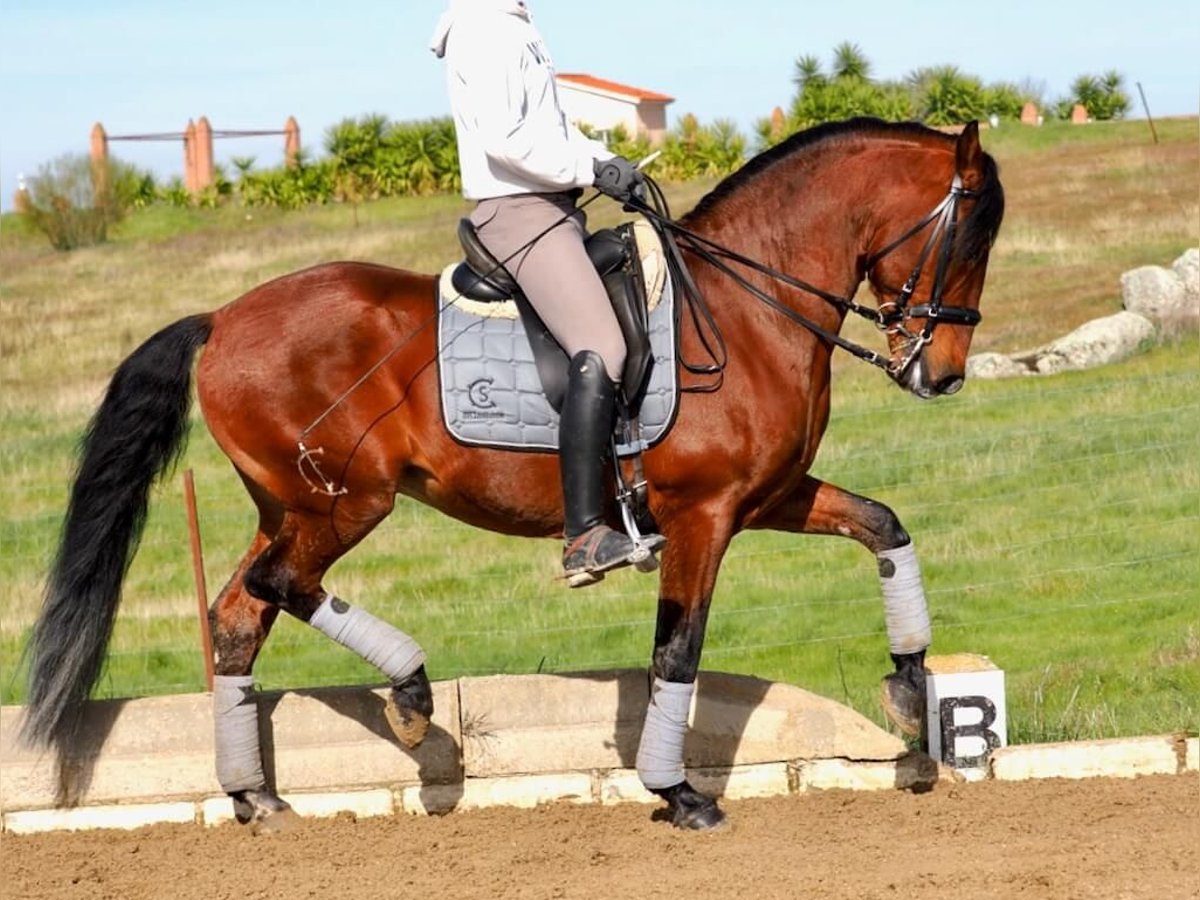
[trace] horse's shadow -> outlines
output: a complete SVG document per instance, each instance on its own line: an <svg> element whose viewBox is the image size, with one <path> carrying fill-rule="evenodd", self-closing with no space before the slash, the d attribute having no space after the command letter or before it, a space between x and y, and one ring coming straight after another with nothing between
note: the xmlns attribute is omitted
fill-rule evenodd
<svg viewBox="0 0 1200 900"><path fill-rule="evenodd" d="M429 809L454 807L464 792L464 740L433 722L420 748L408 749L400 742L386 720L384 699L376 690L350 687L258 692L257 696L261 750L267 784L276 791L278 783L277 751L287 748L277 743L276 722L279 705L289 694L317 701L339 716L354 722L374 736L398 748L416 763L422 803ZM735 704L709 680L707 688L703 672L698 685L693 717L685 745L685 758L690 769L698 773L706 791L723 795L749 718L771 684L757 679L739 679ZM89 703L75 741L55 759L56 806L67 807L83 804L92 784L96 767L128 701L118 699ZM620 671L571 673L554 676L562 679L598 682L617 681L617 698L611 733L597 750L600 756L614 758L621 769L634 769L650 688L650 677L645 671L625 670Z"/></svg>
<svg viewBox="0 0 1200 900"><path fill-rule="evenodd" d="M724 796L750 718L765 697L771 682L753 678L736 678L736 698L731 698L727 692L730 683L722 674L701 672L697 684L694 709L685 740L684 759L691 779L695 777L704 790L719 796ZM622 671L566 673L557 677L596 681L618 680L618 694L612 742L607 745L617 753L622 769L636 768L636 760L653 678L649 671L621 670Z"/></svg>
<svg viewBox="0 0 1200 900"><path fill-rule="evenodd" d="M409 748L400 741L388 723L385 713L385 699L373 690L355 687L345 688L304 689L282 692L263 692L258 695L259 730L265 779L273 791L277 785L276 748L274 713L281 701L290 694L317 700L333 712L358 724L375 736L396 747L416 763L423 804L428 808L442 804L455 805L462 796L463 788L461 749L453 735L440 725L431 722L422 744L416 748ZM452 747L459 747L455 765L449 766L436 755ZM437 790L436 800L429 792Z"/></svg>

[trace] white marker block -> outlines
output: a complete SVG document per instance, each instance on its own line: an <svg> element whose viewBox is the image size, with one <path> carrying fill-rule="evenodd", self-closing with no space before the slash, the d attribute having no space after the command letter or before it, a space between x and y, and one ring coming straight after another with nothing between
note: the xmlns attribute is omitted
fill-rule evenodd
<svg viewBox="0 0 1200 900"><path fill-rule="evenodd" d="M970 654L930 657L926 658L927 722L929 754L970 778L986 778L992 751L1007 745L1007 726L1004 673L986 657Z"/></svg>

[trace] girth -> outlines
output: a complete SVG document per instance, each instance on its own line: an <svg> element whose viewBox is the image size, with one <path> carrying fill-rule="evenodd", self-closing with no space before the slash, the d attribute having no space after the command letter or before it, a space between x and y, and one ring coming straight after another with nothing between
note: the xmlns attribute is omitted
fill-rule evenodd
<svg viewBox="0 0 1200 900"><path fill-rule="evenodd" d="M647 382L653 358L647 331L648 314L646 293L632 225L628 223L598 231L585 240L585 248L606 289L626 344L626 357L620 389L628 416L635 415ZM566 352L546 327L503 264L483 245L472 222L464 217L458 225L458 236L465 255L465 260L452 271L451 284L460 295L481 302L515 301L531 346L538 374L548 401L555 411L560 411L566 390L568 359Z"/></svg>

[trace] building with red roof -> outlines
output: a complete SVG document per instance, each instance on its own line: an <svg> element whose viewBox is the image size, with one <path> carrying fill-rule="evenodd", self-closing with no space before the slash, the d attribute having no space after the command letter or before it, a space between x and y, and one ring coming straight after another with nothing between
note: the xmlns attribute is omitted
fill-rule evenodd
<svg viewBox="0 0 1200 900"><path fill-rule="evenodd" d="M580 73L561 73L556 76L561 106L566 114L573 122L585 124L595 131L609 132L619 125L623 126L630 136L645 135L654 144L660 143L667 131L666 106L675 100L671 96Z"/></svg>

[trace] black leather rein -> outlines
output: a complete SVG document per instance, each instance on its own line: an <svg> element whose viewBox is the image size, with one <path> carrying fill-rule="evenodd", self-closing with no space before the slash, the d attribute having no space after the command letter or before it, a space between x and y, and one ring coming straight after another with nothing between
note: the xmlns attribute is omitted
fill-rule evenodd
<svg viewBox="0 0 1200 900"><path fill-rule="evenodd" d="M948 193L931 212L864 262L864 273L889 254L932 224L933 228L910 275L894 299L874 310L749 258L684 227L671 218L661 188L648 178L653 205L633 199L626 207L647 216L662 236L670 265L689 303L693 316L701 318L712 336L711 341L698 326L703 344L713 360L713 365L684 364L690 371L719 375L726 362L725 346L707 304L683 262L681 250L693 254L724 273L752 296L823 340L887 372L892 378L900 378L930 340L937 323L975 326L982 320L978 310L943 305L942 298L956 230L959 199L976 195L963 187L956 173ZM902 333L910 347L902 360L894 360L846 339L801 315L755 285L729 263L741 265L781 283L813 295L846 312L851 312L868 320L887 333ZM940 243L929 302L909 307L914 292L939 237ZM916 335L904 327L911 319L925 319L924 328Z"/></svg>

